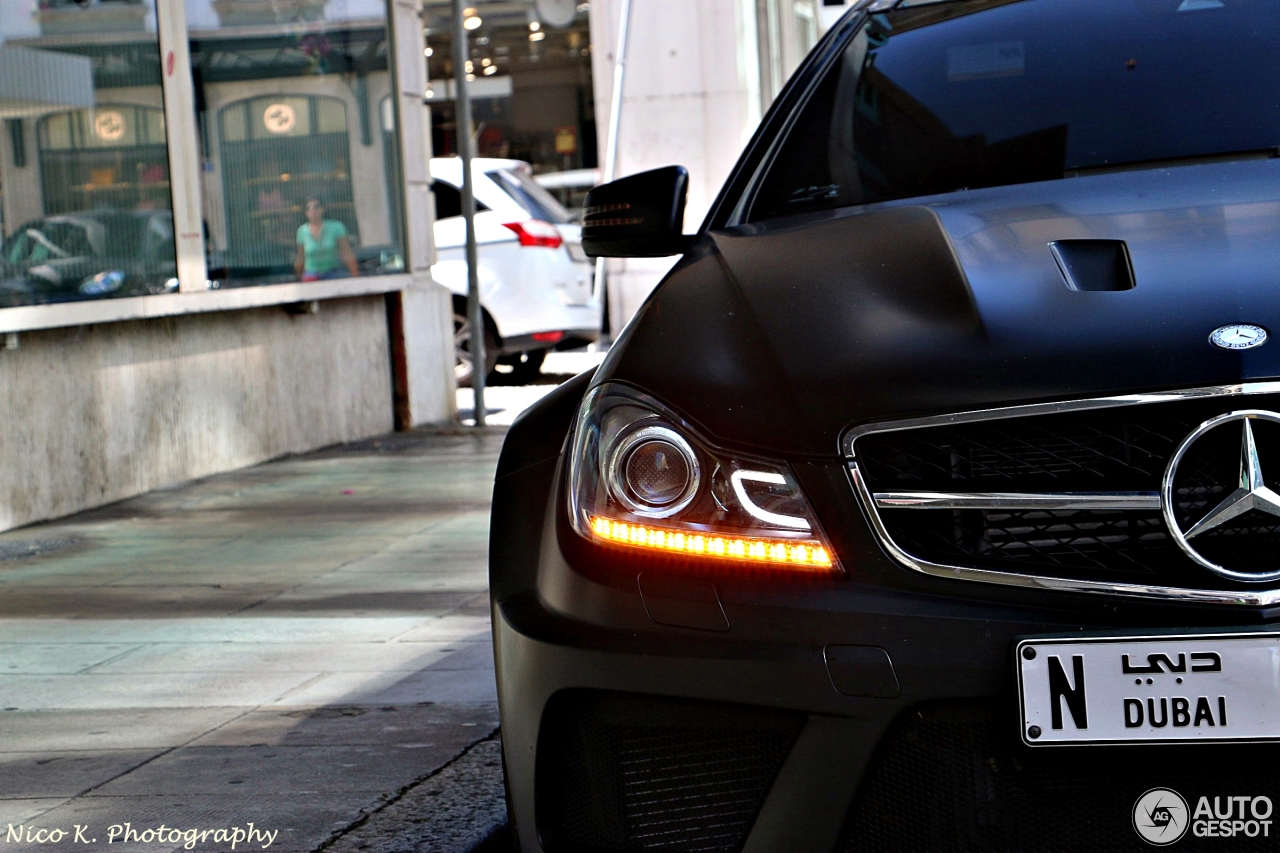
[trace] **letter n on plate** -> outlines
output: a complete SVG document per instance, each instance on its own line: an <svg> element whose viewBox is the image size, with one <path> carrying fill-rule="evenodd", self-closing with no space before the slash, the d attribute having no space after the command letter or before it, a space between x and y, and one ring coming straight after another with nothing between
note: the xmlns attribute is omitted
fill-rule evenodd
<svg viewBox="0 0 1280 853"><path fill-rule="evenodd" d="M1060 658L1056 655L1048 657L1049 686L1052 716L1052 729L1063 729L1062 705L1064 700L1076 729L1087 729L1087 717L1085 693L1084 658L1080 655L1072 655L1073 684L1069 679Z"/></svg>

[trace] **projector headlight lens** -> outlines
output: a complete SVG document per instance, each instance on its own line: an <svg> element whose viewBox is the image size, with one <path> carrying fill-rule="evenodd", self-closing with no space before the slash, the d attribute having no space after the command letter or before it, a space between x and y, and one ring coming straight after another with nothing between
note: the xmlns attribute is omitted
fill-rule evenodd
<svg viewBox="0 0 1280 853"><path fill-rule="evenodd" d="M654 425L638 427L617 441L608 463L607 481L612 497L632 512L647 518L666 518L686 508L696 495L701 479L700 466L696 455L687 441L670 427Z"/></svg>

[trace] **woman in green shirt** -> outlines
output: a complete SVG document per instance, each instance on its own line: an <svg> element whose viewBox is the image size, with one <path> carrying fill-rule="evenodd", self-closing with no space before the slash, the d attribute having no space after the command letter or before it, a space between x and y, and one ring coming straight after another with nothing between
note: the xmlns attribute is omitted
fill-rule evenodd
<svg viewBox="0 0 1280 853"><path fill-rule="evenodd" d="M296 240L298 248L295 269L301 281L312 281L357 276L358 269L347 231L341 221L324 219L324 204L319 198L313 197L306 201L305 210L308 221L298 228Z"/></svg>

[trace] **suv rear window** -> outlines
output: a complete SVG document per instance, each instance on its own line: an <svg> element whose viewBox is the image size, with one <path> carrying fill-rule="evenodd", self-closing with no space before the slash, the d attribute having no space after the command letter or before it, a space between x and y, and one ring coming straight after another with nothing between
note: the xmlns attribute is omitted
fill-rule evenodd
<svg viewBox="0 0 1280 853"><path fill-rule="evenodd" d="M1271 0L955 0L907 5L874 17L854 36L804 108L757 193L749 218L755 220L802 212L977 188L1055 179L1112 168L1200 158L1275 156L1280 142L1280 4Z"/></svg>
<svg viewBox="0 0 1280 853"><path fill-rule="evenodd" d="M573 217L549 192L523 173L513 170L502 169L485 173L507 192L511 197L534 217L550 223L559 224L567 224L573 222Z"/></svg>
<svg viewBox="0 0 1280 853"><path fill-rule="evenodd" d="M435 199L435 216L437 220L463 216L462 192L458 188L442 180L436 179L431 183L431 190ZM475 203L476 213L490 209L476 198Z"/></svg>

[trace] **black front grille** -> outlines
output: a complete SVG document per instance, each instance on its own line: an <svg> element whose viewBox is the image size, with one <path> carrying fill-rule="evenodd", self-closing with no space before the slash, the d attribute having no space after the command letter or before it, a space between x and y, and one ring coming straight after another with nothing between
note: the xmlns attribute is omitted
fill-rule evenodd
<svg viewBox="0 0 1280 853"><path fill-rule="evenodd" d="M700 851L730 853L742 846L769 789L805 721L802 715L734 706L582 690L559 692L547 705L539 738L536 778L536 807L539 832L547 851Z"/></svg>
<svg viewBox="0 0 1280 853"><path fill-rule="evenodd" d="M842 853L900 853L905 850L942 853L1125 853L1151 850L1133 828L1133 809L1140 796L1154 788L1170 788L1186 800L1193 818L1201 797L1226 812L1226 797L1263 795L1280 804L1280 746L1169 746L1028 748L1017 742L1017 718L985 704L925 706L905 712L883 741L864 778L847 823ZM1265 838L1262 826L1251 827L1256 837L1196 837L1193 824L1173 850L1279 850L1280 828L1273 816Z"/></svg>
<svg viewBox="0 0 1280 853"><path fill-rule="evenodd" d="M1202 420L1189 410L1196 404L1173 403L1129 408L1046 415L874 434L859 438L856 450L868 478L885 487L924 489L955 488L961 484L974 491L991 491L1017 486L1030 490L1136 490L1157 481L1175 447ZM1153 409L1188 406L1175 417L1149 417Z"/></svg>
<svg viewBox="0 0 1280 853"><path fill-rule="evenodd" d="M1158 492L1167 463L1186 436L1210 417L1242 409L1280 410L1280 395L1191 400L1062 413L870 434L858 438L854 448L858 466L871 492L910 491L1054 493L1107 491ZM931 562L1026 574L1047 574L1078 579L1221 588L1238 587L1197 566L1172 541L1159 511L1047 511L882 509L880 515L894 541L908 553ZM1191 446L1175 479L1176 514L1185 531L1235 489L1239 477L1241 425L1237 420L1213 430ZM1280 519L1254 511L1195 539L1196 550L1213 562L1250 571L1275 568L1280 548ZM1280 488L1280 424L1252 420L1268 485Z"/></svg>

